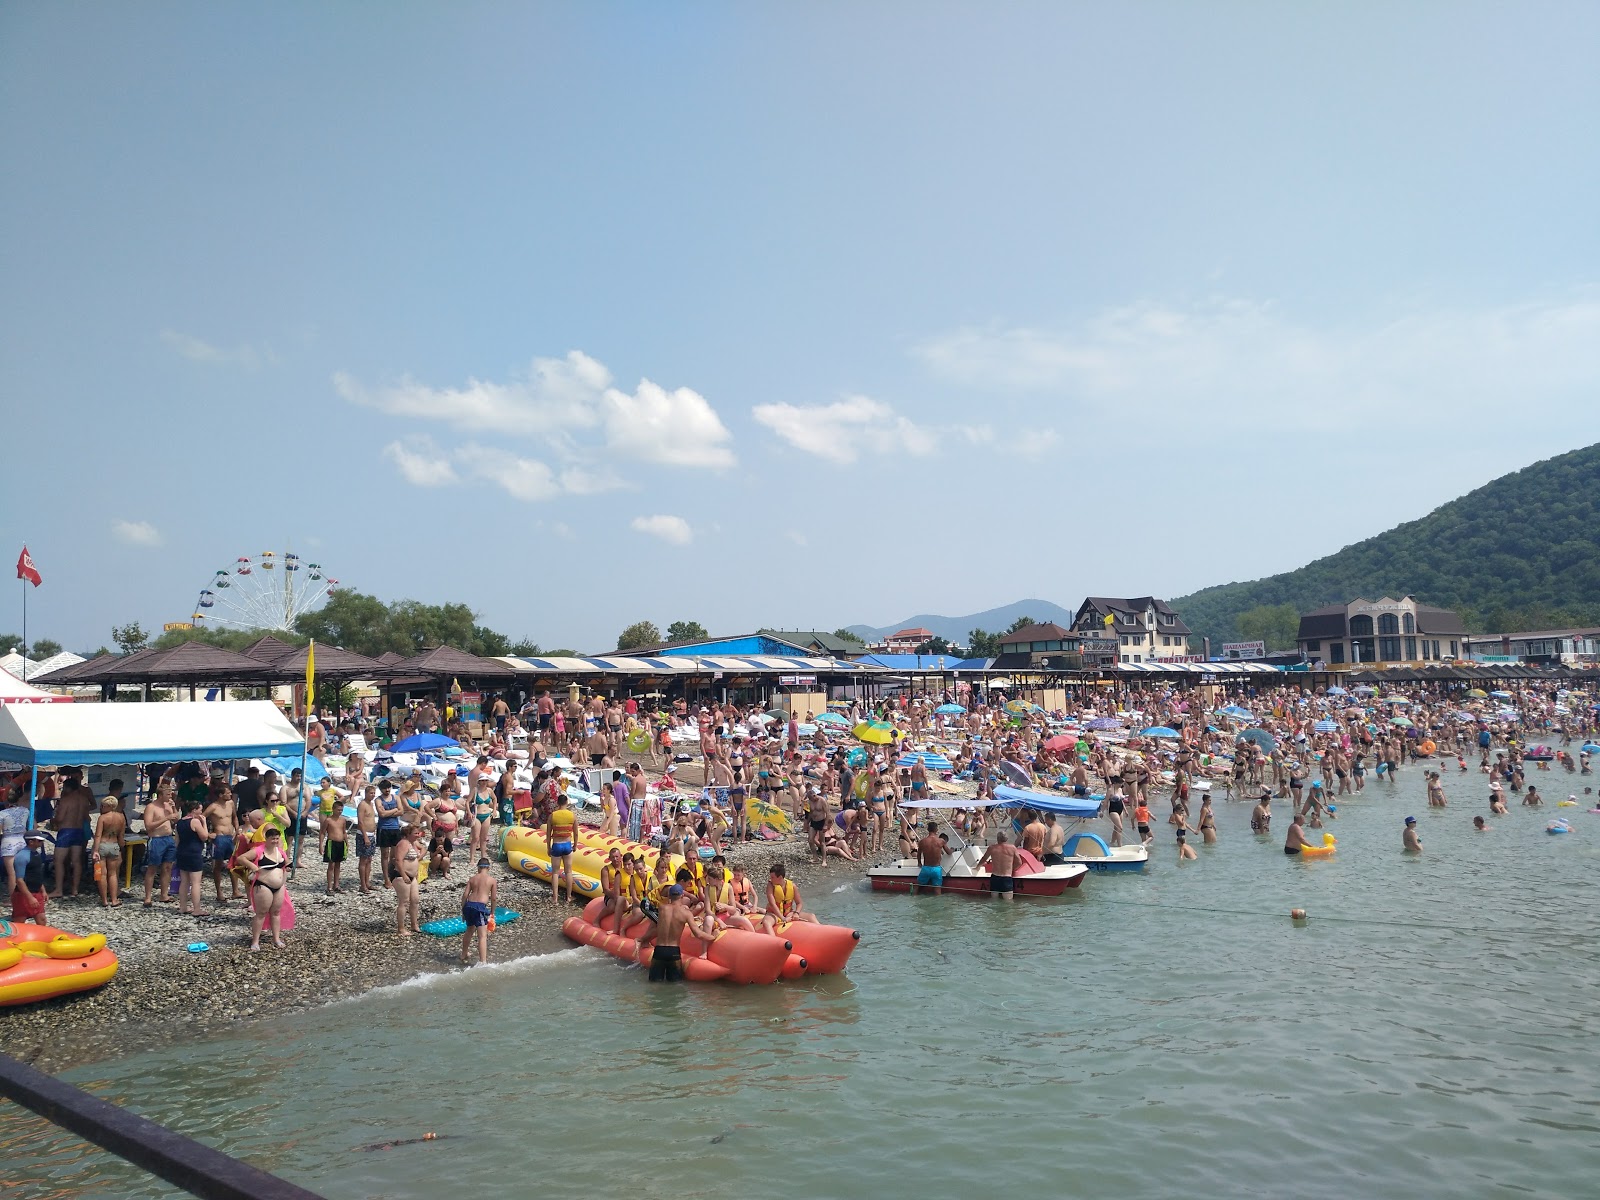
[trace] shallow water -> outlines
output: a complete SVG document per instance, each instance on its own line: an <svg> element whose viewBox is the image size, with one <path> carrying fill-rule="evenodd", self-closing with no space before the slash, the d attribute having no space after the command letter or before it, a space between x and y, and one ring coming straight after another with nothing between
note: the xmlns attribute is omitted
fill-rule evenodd
<svg viewBox="0 0 1600 1200"><path fill-rule="evenodd" d="M1542 832L1557 810L1516 810L1479 835L1469 817L1488 809L1481 775L1448 779L1452 808L1427 811L1420 770L1341 802L1336 858L1300 862L1248 834L1248 804L1217 802L1222 842L1180 869L1165 825L1145 876L1095 876L1062 901L1001 902L874 895L854 887L807 898L822 915L865 932L848 976L756 989L646 986L639 973L590 948L404 984L288 1021L261 1023L222 1038L76 1070L66 1078L336 1199L540 1192L728 1197L968 1194L1004 1183L1099 1195L1592 1195L1600 1154L1600 1053L1590 1027L1600 916L1600 817L1568 810L1579 832L1562 838ZM20 1199L173 1195L135 1170L8 1106L0 1111L0 1194ZM1400 854L1400 818L1418 815L1427 852L1418 859ZM373 1151L351 1149L433 1131L441 1140ZM1572 790L1564 773L1551 773L1549 792ZM1295 905L1311 911L1304 927L1287 918Z"/></svg>

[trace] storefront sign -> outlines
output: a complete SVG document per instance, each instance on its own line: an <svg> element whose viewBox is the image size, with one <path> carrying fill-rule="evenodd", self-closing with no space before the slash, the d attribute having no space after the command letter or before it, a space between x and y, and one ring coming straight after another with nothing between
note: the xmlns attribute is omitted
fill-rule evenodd
<svg viewBox="0 0 1600 1200"><path fill-rule="evenodd" d="M1237 660L1247 660L1264 658L1266 651L1264 641L1257 641L1226 643L1221 644L1221 654L1224 659Z"/></svg>
<svg viewBox="0 0 1600 1200"><path fill-rule="evenodd" d="M1084 638L1080 643L1080 652L1084 655L1098 654L1107 655L1116 655L1119 651L1119 642L1113 639Z"/></svg>
<svg viewBox="0 0 1600 1200"><path fill-rule="evenodd" d="M482 692L461 692L456 705L458 719L464 722L482 722Z"/></svg>
<svg viewBox="0 0 1600 1200"><path fill-rule="evenodd" d="M778 679L779 685L785 687L814 687L816 683L816 677L812 675L781 675Z"/></svg>

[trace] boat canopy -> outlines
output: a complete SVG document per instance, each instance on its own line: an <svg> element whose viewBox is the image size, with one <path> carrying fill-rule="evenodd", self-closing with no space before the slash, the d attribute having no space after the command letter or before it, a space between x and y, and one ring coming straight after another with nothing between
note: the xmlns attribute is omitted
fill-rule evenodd
<svg viewBox="0 0 1600 1200"><path fill-rule="evenodd" d="M1075 818L1091 818L1098 815L1101 801L1099 797L1080 798L1063 795L1054 795L1002 785L995 789L996 803L1002 807L1029 808Z"/></svg>

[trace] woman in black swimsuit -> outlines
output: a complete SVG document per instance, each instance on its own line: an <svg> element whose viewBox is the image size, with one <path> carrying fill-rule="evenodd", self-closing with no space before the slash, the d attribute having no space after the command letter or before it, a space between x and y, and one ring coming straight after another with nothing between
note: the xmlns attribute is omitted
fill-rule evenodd
<svg viewBox="0 0 1600 1200"><path fill-rule="evenodd" d="M260 951L260 940L264 925L269 926L276 946L281 949L285 946L280 929L280 918L285 897L286 869L289 864L280 829L268 826L265 840L256 853L255 869L252 875L250 891L252 903L252 939L250 950Z"/></svg>

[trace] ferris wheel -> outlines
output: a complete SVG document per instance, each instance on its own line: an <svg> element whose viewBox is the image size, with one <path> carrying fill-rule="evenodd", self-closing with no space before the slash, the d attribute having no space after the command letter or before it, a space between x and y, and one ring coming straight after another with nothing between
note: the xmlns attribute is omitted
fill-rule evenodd
<svg viewBox="0 0 1600 1200"><path fill-rule="evenodd" d="M319 606L339 581L327 575L320 563L303 562L293 553L268 551L252 556L238 556L230 566L217 569L200 592L192 616L194 623L243 629L292 630L297 617Z"/></svg>

